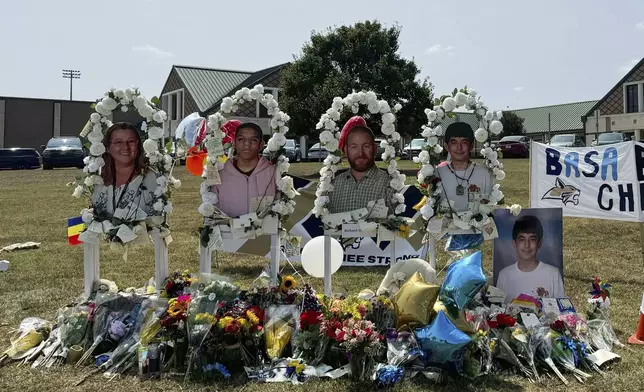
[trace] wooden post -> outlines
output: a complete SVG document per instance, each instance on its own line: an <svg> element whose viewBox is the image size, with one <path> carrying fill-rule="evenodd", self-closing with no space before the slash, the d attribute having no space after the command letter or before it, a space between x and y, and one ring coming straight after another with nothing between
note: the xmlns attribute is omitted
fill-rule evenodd
<svg viewBox="0 0 644 392"><path fill-rule="evenodd" d="M89 298L93 292L94 282L100 279L99 262L99 242L90 243L88 242L83 242L84 260L84 294L85 298Z"/></svg>
<svg viewBox="0 0 644 392"><path fill-rule="evenodd" d="M270 276L270 284L272 288L278 286L278 278L279 268L281 256L281 251L279 234L272 234L271 237L271 253Z"/></svg>
<svg viewBox="0 0 644 392"><path fill-rule="evenodd" d="M331 261L331 237L325 234L324 239L324 292L327 297L331 297L333 293L332 292L332 284Z"/></svg>
<svg viewBox="0 0 644 392"><path fill-rule="evenodd" d="M200 270L199 268L200 273L205 273L210 274L211 272L212 256L212 252L210 248L206 247L200 246L199 255L200 253Z"/></svg>
<svg viewBox="0 0 644 392"><path fill-rule="evenodd" d="M155 252L155 282L157 293L160 293L164 280L169 276L168 267L168 249L165 241L160 235L159 229L152 229L152 235L154 244Z"/></svg>

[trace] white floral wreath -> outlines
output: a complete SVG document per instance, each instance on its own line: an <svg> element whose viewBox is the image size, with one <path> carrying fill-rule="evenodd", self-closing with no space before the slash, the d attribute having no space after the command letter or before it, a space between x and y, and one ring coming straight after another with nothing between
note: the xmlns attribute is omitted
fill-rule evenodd
<svg viewBox="0 0 644 392"><path fill-rule="evenodd" d="M155 98L150 101L135 87L124 89L111 89L93 105L95 112L91 114L88 122L80 134L80 137L90 142L89 151L90 155L84 158L84 164L83 175L76 179L73 196L77 198L84 196L91 198L95 185L103 185L103 180L100 173L105 162L102 156L106 150L103 142L106 132L112 125L112 112L120 109L123 113L135 109L145 120L140 128L148 137L142 137L144 150L148 161L148 169L158 174L157 187L154 193L153 209L162 214L161 219L156 222L150 219L147 223L153 226L160 226L165 235L169 234L165 219L165 214L172 212L173 207L170 198L170 189L180 187L181 182L172 176L173 160L162 144L163 133L162 124L167 118L167 114L156 107ZM83 222L88 225L95 221L99 223L100 219L92 209L83 209L82 214ZM102 224L104 234L114 228L108 224Z"/></svg>
<svg viewBox="0 0 644 392"><path fill-rule="evenodd" d="M504 196L498 183L493 186L492 191L484 203L478 204L476 209L452 214L451 208L445 204L443 187L437 174L437 166L441 159L440 155L443 150L439 140L445 133L441 125L442 121L445 117L453 117L455 109L460 108L473 112L479 120L479 128L475 131L474 136L477 141L484 144L480 154L485 158L485 166L498 182L506 177L498 153L491 141L491 135L499 135L503 129L501 121L502 111L490 111L474 90L465 88L459 91L455 89L452 94L436 99L436 105L431 109L424 109L429 123L423 126L422 136L426 138L427 144L413 161L422 165L417 176L417 186L426 197L425 203L420 209L421 216L426 222L435 216L442 216L453 221L455 226L462 229L473 229L478 230L489 222L495 209L504 202Z"/></svg>
<svg viewBox="0 0 644 392"><path fill-rule="evenodd" d="M324 161L324 165L320 170L320 180L317 188L313 211L317 218L330 214L326 206L330 200L329 194L333 189L333 180L338 168L342 153L339 148L339 142L340 132L337 124L345 110L350 109L352 113L358 114L360 105L367 105L367 110L372 114L382 114L382 120L381 131L387 139L380 143L384 150L382 158L388 165L388 173L391 179L389 186L397 192L392 196L391 204L396 215L405 211L404 197L400 192L405 186L406 176L400 173L397 166L395 145L401 138L395 127L396 118L394 114L402 108L401 104L396 104L392 111L388 102L378 99L376 93L372 91L362 91L349 94L344 98L334 97L332 106L321 117L315 129L321 129L320 142L329 153Z"/></svg>
<svg viewBox="0 0 644 392"><path fill-rule="evenodd" d="M289 129L287 125L290 118L286 113L281 111L277 101L272 94L264 94L264 87L260 84L251 89L244 87L231 96L223 99L219 111L208 117L208 130L204 142L207 152L207 157L203 175L206 179L201 185L202 203L198 210L205 218L212 218L216 211L215 207L218 202L217 194L210 191L210 186L216 185L208 180L211 172L224 169L220 158L225 155L225 147L222 143L224 136L221 126L227 121L226 116L236 112L244 102L258 101L267 108L267 113L272 116L270 123L272 135L267 144L267 148L274 158L276 187L280 191L271 206L270 214L277 216L278 220L284 222L290 214L294 212L295 203L294 199L298 194L294 187L292 177L286 175L290 167L289 161L285 154L286 134Z"/></svg>

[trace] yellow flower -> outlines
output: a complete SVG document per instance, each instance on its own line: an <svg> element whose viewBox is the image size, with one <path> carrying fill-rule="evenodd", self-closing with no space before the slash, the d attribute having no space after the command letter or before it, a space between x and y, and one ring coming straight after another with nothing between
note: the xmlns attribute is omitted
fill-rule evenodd
<svg viewBox="0 0 644 392"><path fill-rule="evenodd" d="M283 278L280 287L281 292L286 292L296 287L296 281L294 277L289 275L288 275Z"/></svg>
<svg viewBox="0 0 644 392"><path fill-rule="evenodd" d="M259 319L254 313L250 311L246 311L246 316L252 325L258 325L259 323Z"/></svg>
<svg viewBox="0 0 644 392"><path fill-rule="evenodd" d="M244 318L241 317L236 319L237 323L242 327L246 327L247 325L247 320Z"/></svg>
<svg viewBox="0 0 644 392"><path fill-rule="evenodd" d="M220 329L224 329L228 324L234 320L234 318L229 316L228 316L221 318L218 323L219 330Z"/></svg>

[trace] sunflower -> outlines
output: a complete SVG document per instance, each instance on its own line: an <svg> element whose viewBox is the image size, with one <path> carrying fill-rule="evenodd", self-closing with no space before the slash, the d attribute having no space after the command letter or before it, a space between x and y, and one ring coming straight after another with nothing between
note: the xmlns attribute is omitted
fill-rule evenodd
<svg viewBox="0 0 644 392"><path fill-rule="evenodd" d="M290 290L294 289L296 286L296 281L294 277L289 275L288 275L283 278L280 286L280 290L283 292L287 292Z"/></svg>
<svg viewBox="0 0 644 392"><path fill-rule="evenodd" d="M246 312L246 316L252 325L258 325L259 323L259 319L256 314L251 311L252 310L247 310Z"/></svg>
<svg viewBox="0 0 644 392"><path fill-rule="evenodd" d="M167 312L170 317L175 318L176 318L184 314L187 309L187 304L183 302L178 301L175 299L170 299L169 304Z"/></svg>

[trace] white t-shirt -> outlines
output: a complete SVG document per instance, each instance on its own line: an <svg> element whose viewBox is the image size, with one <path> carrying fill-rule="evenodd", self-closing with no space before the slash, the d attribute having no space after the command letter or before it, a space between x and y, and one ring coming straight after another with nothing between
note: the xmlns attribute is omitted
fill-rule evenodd
<svg viewBox="0 0 644 392"><path fill-rule="evenodd" d="M559 269L543 262L539 262L538 266L533 271L527 272L521 271L518 267L518 262L504 268L500 273L497 282L496 287L504 291L506 295L506 302L510 302L521 294L526 294L534 297L557 298L565 297L564 291L563 282Z"/></svg>
<svg viewBox="0 0 644 392"><path fill-rule="evenodd" d="M465 170L452 172L451 168L447 165L439 167L437 171L448 200L455 202L454 212L463 212L469 210L469 202L479 201L488 198L494 185L490 171L484 167L473 163ZM460 183L464 189L463 195L456 195L456 189ZM461 178L466 180L457 179L454 173ZM441 195L444 200L445 194Z"/></svg>

